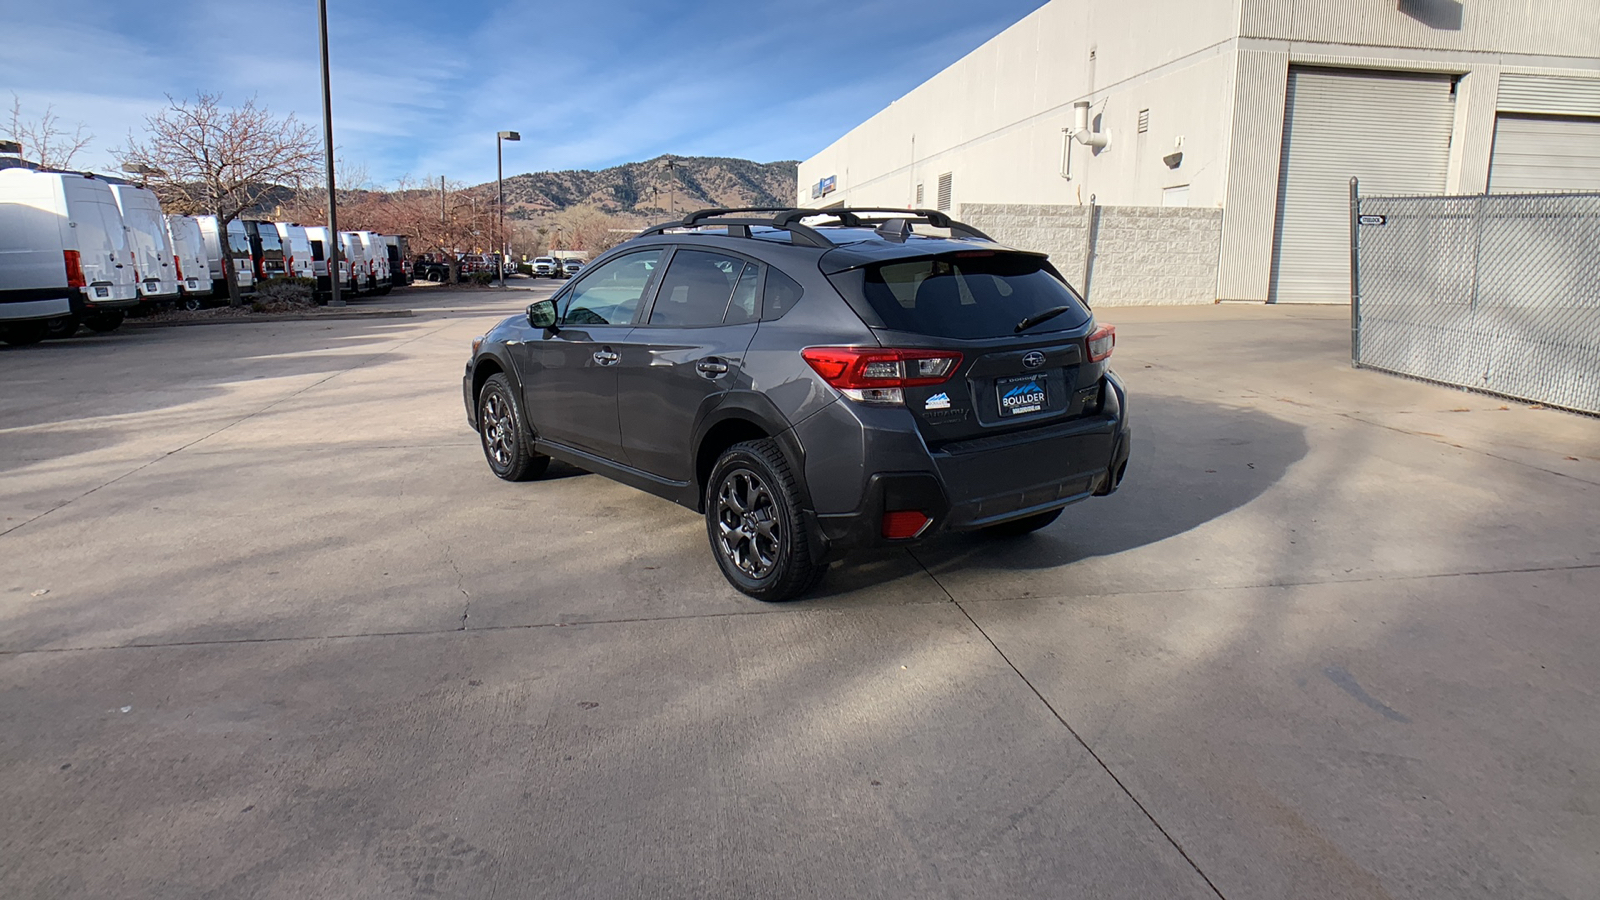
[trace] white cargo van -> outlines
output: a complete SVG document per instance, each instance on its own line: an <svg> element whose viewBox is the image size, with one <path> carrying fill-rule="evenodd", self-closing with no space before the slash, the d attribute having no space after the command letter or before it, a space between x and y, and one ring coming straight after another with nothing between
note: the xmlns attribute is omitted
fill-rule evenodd
<svg viewBox="0 0 1600 900"><path fill-rule="evenodd" d="M314 261L307 229L297 224L281 222L275 224L283 244L289 277L314 278Z"/></svg>
<svg viewBox="0 0 1600 900"><path fill-rule="evenodd" d="M234 220L228 223L226 242L219 234L218 220L216 216L198 216L194 218L199 225L207 253L208 269L214 294L220 297L228 296L228 288L224 278L222 259L223 247L226 245L241 293L253 293L255 282L254 264L250 240L242 221Z"/></svg>
<svg viewBox="0 0 1600 900"><path fill-rule="evenodd" d="M327 280L327 260L331 253L327 226L307 226L305 230L312 247L315 277L318 281L317 289L320 294L331 294L331 284ZM340 292L350 292L350 264L341 245L339 249L338 272Z"/></svg>
<svg viewBox="0 0 1600 900"><path fill-rule="evenodd" d="M380 294L388 294L392 288L387 244L381 235L368 231L354 232L359 238L366 256L371 286L372 290Z"/></svg>
<svg viewBox="0 0 1600 900"><path fill-rule="evenodd" d="M369 267L363 243L357 234L348 232L339 232L341 254L349 262L351 273L351 288L353 293L365 293L372 290Z"/></svg>
<svg viewBox="0 0 1600 900"><path fill-rule="evenodd" d="M179 291L173 253L160 206L155 194L148 189L129 184L112 184L110 188L120 210L134 260L137 284L141 300L147 303L176 301Z"/></svg>
<svg viewBox="0 0 1600 900"><path fill-rule="evenodd" d="M198 222L192 216L166 215L165 220L173 251L173 258L181 296L179 304L187 309L199 309L213 293L205 245Z"/></svg>
<svg viewBox="0 0 1600 900"><path fill-rule="evenodd" d="M120 211L107 183L87 175L38 172L23 168L0 169L0 340L15 344L37 343L53 331L71 334L80 321L99 331L110 331L121 324L124 309L139 302L134 270Z"/></svg>

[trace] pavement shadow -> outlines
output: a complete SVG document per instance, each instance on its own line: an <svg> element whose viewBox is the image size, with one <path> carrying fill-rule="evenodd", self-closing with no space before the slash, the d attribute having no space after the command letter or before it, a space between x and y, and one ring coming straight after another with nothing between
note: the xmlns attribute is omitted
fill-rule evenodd
<svg viewBox="0 0 1600 900"><path fill-rule="evenodd" d="M978 564L991 569L1036 570L1066 566L1088 558L1112 555L1165 540L1203 525L1250 503L1283 478L1288 469L1309 451L1303 427L1253 409L1196 400L1191 397L1139 394L1130 400L1135 443L1128 473L1118 493L1069 506L1054 524L1022 538L1001 538L983 532L943 535L909 551L909 556L935 574ZM861 561L882 569L882 552L849 558L836 567L815 597L830 596L832 581L849 590L860 590L862 573L853 570Z"/></svg>

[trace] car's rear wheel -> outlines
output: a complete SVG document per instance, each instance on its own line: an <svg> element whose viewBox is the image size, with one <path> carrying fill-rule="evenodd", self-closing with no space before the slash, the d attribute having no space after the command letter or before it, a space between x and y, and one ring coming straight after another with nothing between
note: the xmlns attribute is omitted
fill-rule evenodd
<svg viewBox="0 0 1600 900"><path fill-rule="evenodd" d="M81 323L80 318L75 314L49 320L46 324L46 337L50 339L64 339L74 336L77 332Z"/></svg>
<svg viewBox="0 0 1600 900"><path fill-rule="evenodd" d="M705 501L707 532L717 562L727 580L741 592L766 602L792 600L814 587L826 570L826 565L813 559L806 531L798 482L778 447L769 439L734 444L720 456L708 480Z"/></svg>
<svg viewBox="0 0 1600 900"><path fill-rule="evenodd" d="M477 420L481 441L489 467L496 476L507 481L526 481L539 477L548 469L550 458L532 451L533 438L522 424L523 419L518 413L514 392L504 374L494 374L487 380L480 391Z"/></svg>
<svg viewBox="0 0 1600 900"><path fill-rule="evenodd" d="M1000 537L1016 537L1025 535L1043 528L1051 524L1061 516L1063 510L1061 508L998 524L987 527L984 531L989 534Z"/></svg>

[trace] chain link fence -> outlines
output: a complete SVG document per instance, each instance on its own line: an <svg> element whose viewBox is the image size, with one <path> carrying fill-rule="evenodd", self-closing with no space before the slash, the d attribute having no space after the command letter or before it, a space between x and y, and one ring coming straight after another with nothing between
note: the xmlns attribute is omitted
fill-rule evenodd
<svg viewBox="0 0 1600 900"><path fill-rule="evenodd" d="M1352 357L1355 365L1600 415L1600 194L1564 194L1362 197L1351 181L1352 286Z"/></svg>

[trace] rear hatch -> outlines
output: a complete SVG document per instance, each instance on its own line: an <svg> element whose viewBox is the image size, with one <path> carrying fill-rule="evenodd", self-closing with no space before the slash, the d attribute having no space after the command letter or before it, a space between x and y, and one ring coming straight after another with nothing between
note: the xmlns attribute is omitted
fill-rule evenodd
<svg viewBox="0 0 1600 900"><path fill-rule="evenodd" d="M957 251L871 262L829 274L830 281L873 331L882 347L902 352L903 403L914 417L924 439L931 449L1062 424L1099 413L1106 361L1089 359L1089 339L1096 330L1091 311L1041 255L998 249ZM1096 353L1109 353L1109 339L1096 342Z"/></svg>

